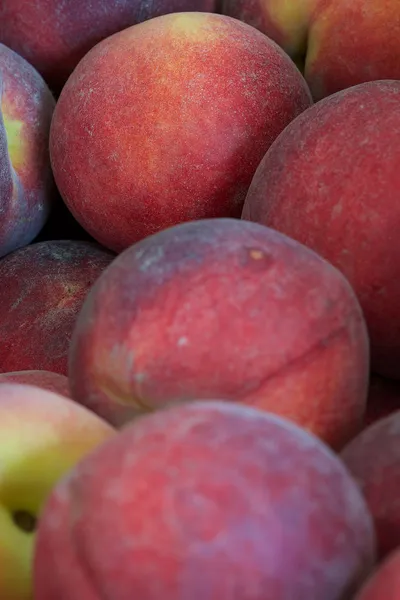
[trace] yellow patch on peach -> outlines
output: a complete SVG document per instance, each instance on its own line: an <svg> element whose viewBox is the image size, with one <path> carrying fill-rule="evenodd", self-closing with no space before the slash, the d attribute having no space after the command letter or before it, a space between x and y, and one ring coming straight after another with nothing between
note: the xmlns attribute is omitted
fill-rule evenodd
<svg viewBox="0 0 400 600"><path fill-rule="evenodd" d="M181 33L184 37L188 37L192 40L198 38L201 43L204 44L204 35L206 34L214 38L218 38L219 32L219 27L216 27L216 22L206 13L175 13L170 16L171 26L171 30L175 33ZM208 23L213 23L213 26L208 29L207 27Z"/></svg>
<svg viewBox="0 0 400 600"><path fill-rule="evenodd" d="M4 121L7 139L9 155L13 167L17 172L23 165L25 158L23 134L24 123L17 119L13 119L4 114Z"/></svg>
<svg viewBox="0 0 400 600"><path fill-rule="evenodd" d="M279 30L284 34L285 40L284 46L286 51L293 56L304 52L306 46L308 25L313 6L316 0L288 0L267 0L267 11L271 20Z"/></svg>

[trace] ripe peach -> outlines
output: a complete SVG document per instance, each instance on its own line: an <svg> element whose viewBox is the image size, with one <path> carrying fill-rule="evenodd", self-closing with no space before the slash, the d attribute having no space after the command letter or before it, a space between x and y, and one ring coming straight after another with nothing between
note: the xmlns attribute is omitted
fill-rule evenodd
<svg viewBox="0 0 400 600"><path fill-rule="evenodd" d="M400 186L400 110L400 82L396 81L366 83L338 93L316 104L290 124L274 143L261 162L250 187L243 210L243 218L267 225L297 240L313 249L342 271L353 286L365 314L372 345L372 366L374 371L384 376L400 378L400 245L397 232L400 225L400 204L397 199Z"/></svg>
<svg viewBox="0 0 400 600"><path fill-rule="evenodd" d="M400 549L391 554L378 569L374 572L354 600L400 600Z"/></svg>
<svg viewBox="0 0 400 600"><path fill-rule="evenodd" d="M44 77L55 91L59 91L80 60L97 43L115 33L142 21L167 13L185 11L214 11L216 0L125 0L98 0L91 2L84 0L70 0L63 2L58 0L1 0L0 13L0 41L14 50L31 62Z"/></svg>
<svg viewBox="0 0 400 600"><path fill-rule="evenodd" d="M364 415L368 381L368 343L365 325L358 302L344 277L334 268L303 246L263 226L234 219L211 219L176 226L143 240L120 255L99 279L84 303L72 337L69 366L70 383L73 397L118 426L142 410L152 410L170 403L219 397L250 404L291 418L338 448L358 431Z"/></svg>
<svg viewBox="0 0 400 600"><path fill-rule="evenodd" d="M345 447L341 455L346 465L359 484L368 504L375 522L378 540L379 556L383 557L400 545L400 506L398 500L400 492L400 446L399 442L400 428L400 411L397 411L367 427Z"/></svg>
<svg viewBox="0 0 400 600"><path fill-rule="evenodd" d="M30 64L4 45L0 44L0 257L29 243L35 238L47 220L55 193L55 187L51 171L48 147L50 124L55 103L54 99L42 78Z"/></svg>
<svg viewBox="0 0 400 600"><path fill-rule="evenodd" d="M4 373L0 373L0 383L14 383L25 384L41 388L49 391L54 392L66 397L70 397L70 392L68 379L65 375L43 370L28 370L24 371L19 371Z"/></svg>
<svg viewBox="0 0 400 600"><path fill-rule="evenodd" d="M310 0L223 0L223 12L253 25L279 43L304 69L305 76L315 99L319 100L328 95L364 82L387 79L400 80L400 5L398 0Z"/></svg>
<svg viewBox="0 0 400 600"><path fill-rule="evenodd" d="M77 220L98 241L117 253L150 234L181 222L210 217L239 217L247 190L257 166L270 144L291 120L311 104L309 91L304 80L287 55L274 43L255 29L236 20L216 14L194 13L179 13L156 18L127 29L106 39L90 51L79 64L62 91L52 123L50 141L51 158L57 184L66 203Z"/></svg>
<svg viewBox="0 0 400 600"><path fill-rule="evenodd" d="M65 375L67 371L67 357L70 339L77 315L90 288L102 271L111 263L114 255L94 244L75 241L55 241L37 243L15 251L0 261L0 373L25 370L43 370L54 371Z"/></svg>
<svg viewBox="0 0 400 600"><path fill-rule="evenodd" d="M31 386L0 383L0 450L1 458L0 483L0 597L5 600L32 600L32 559L37 519L50 492L58 480L86 454L116 433L109 425L79 405L57 394ZM50 570L48 576L53 576Z"/></svg>
<svg viewBox="0 0 400 600"><path fill-rule="evenodd" d="M339 459L317 439L284 419L243 406L214 401L194 403L159 411L139 419L85 458L54 489L45 507L39 524L34 562L34 597L43 600L99 600L104 597L116 600L194 599L199 600L274 600L297 599L346 600L370 571L374 561L374 533L371 518L359 490Z"/></svg>

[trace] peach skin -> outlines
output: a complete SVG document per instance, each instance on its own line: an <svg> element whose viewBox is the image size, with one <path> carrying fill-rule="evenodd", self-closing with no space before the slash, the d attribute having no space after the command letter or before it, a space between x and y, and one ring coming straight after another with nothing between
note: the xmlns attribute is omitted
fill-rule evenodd
<svg viewBox="0 0 400 600"><path fill-rule="evenodd" d="M21 57L0 43L0 257L30 243L44 226L55 198L55 188L51 170L48 146L50 125L55 102L46 84L36 70Z"/></svg>
<svg viewBox="0 0 400 600"><path fill-rule="evenodd" d="M140 418L82 460L54 489L43 511L38 530L34 561L34 597L43 600L133 600L189 600L347 600L369 573L374 563L375 539L371 517L357 486L339 459L317 439L288 421L251 408L226 402L211 401L173 407Z"/></svg>
<svg viewBox="0 0 400 600"><path fill-rule="evenodd" d="M358 303L347 281L337 270L305 247L266 227L234 219L212 219L179 225L149 237L122 253L99 278L85 301L75 326L70 347L69 374L72 396L117 426L144 410L153 410L171 403L218 397L249 404L293 419L338 448L358 431L364 415L369 373L369 350L365 323Z"/></svg>
<svg viewBox="0 0 400 600"><path fill-rule="evenodd" d="M376 570L371 576L355 598L355 600L400 600L400 548L391 554Z"/></svg>
<svg viewBox="0 0 400 600"><path fill-rule="evenodd" d="M114 255L94 243L74 241L50 241L33 244L12 253L0 261L0 373L30 370L47 370L66 375L69 345L75 321L88 291L102 271L112 262Z"/></svg>
<svg viewBox="0 0 400 600"><path fill-rule="evenodd" d="M33 386L0 383L0 450L1 456L0 487L0 596L5 600L32 600L31 566L37 521L40 516L43 505L57 481L85 455L114 434L114 430L97 416L75 403L59 395Z"/></svg>
<svg viewBox="0 0 400 600"><path fill-rule="evenodd" d="M400 204L398 200L400 185L400 110L400 81L376 81L358 85L322 100L295 119L275 141L261 162L255 174L245 201L242 218L266 225L281 232L311 248L342 271L352 286L360 302L369 329L373 371L388 378L400 378L400 243L398 233L400 222Z"/></svg>
<svg viewBox="0 0 400 600"><path fill-rule="evenodd" d="M58 373L42 370L28 370L24 371L19 371L4 373L0 373L0 383L14 383L32 385L49 391L54 392L66 397L70 397L70 392L68 378L64 375Z"/></svg>
<svg viewBox="0 0 400 600"><path fill-rule="evenodd" d="M180 13L158 17L122 31L101 42L83 58L63 89L56 107L50 135L50 150L53 169L59 190L74 217L97 241L117 253L150 234L182 222L215 217L240 217L245 196L257 166L270 144L291 120L311 104L311 96L304 79L286 54L273 42L252 27L223 15L204 13Z"/></svg>

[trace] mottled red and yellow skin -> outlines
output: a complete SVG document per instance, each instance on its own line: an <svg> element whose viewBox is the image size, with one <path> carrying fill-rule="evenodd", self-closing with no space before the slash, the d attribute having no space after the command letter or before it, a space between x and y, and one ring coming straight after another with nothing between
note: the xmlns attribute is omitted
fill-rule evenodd
<svg viewBox="0 0 400 600"><path fill-rule="evenodd" d="M84 408L62 396L33 386L0 383L0 449L1 459L0 482L0 597L9 600L32 600L31 567L35 533L26 531L14 521L14 515L22 512L34 518L38 518L45 502L56 482L85 455L112 436L115 432L108 424Z"/></svg>
<svg viewBox="0 0 400 600"><path fill-rule="evenodd" d="M167 13L185 11L214 11L216 0L130 0L98 0L94 1L80 0L2 0L0 6L0 41L28 60L43 76L55 92L59 92L67 79L83 56L97 43L115 33L145 20Z"/></svg>
<svg viewBox="0 0 400 600"><path fill-rule="evenodd" d="M400 204L398 200L400 185L400 110L400 81L365 83L334 95L316 104L289 125L266 154L255 174L244 205L243 218L258 222L278 230L310 247L342 271L354 288L363 309L371 338L373 370L384 376L400 379L400 281L399 277L400 247L398 232L400 224Z"/></svg>
<svg viewBox="0 0 400 600"><path fill-rule="evenodd" d="M395 550L371 576L354 600L400 600L400 550Z"/></svg>
<svg viewBox="0 0 400 600"><path fill-rule="evenodd" d="M234 19L215 14L181 13L156 18L114 35L99 44L85 56L62 91L52 123L50 145L52 165L60 192L74 216L97 241L117 252L152 233L184 221L215 217L239 217L251 178L267 148L289 122L311 104L310 94L303 78L285 53L274 43L255 29Z"/></svg>
<svg viewBox="0 0 400 600"><path fill-rule="evenodd" d="M75 241L50 241L31 245L12 253L0 261L0 373L30 370L47 370L66 375L69 344L76 318L88 291L99 275L113 261L114 255L92 243Z"/></svg>
<svg viewBox="0 0 400 600"><path fill-rule="evenodd" d="M280 44L295 59L300 57L303 64L305 76L316 101L336 92L367 81L389 79L400 79L400 3L395 0L226 0L222 9L227 14L243 20L258 28Z"/></svg>
<svg viewBox="0 0 400 600"><path fill-rule="evenodd" d="M367 408L364 421L365 427L380 419L400 409L400 381L396 380L391 380L374 374L371 376L367 404Z"/></svg>
<svg viewBox="0 0 400 600"><path fill-rule="evenodd" d="M105 598L116 600L194 599L199 600L274 600L347 599L373 567L375 542L372 521L359 490L339 459L317 439L284 419L243 406L214 401L203 402L167 409L139 419L85 458L53 491L43 512L38 531L34 568L34 593L39 600L99 600Z"/></svg>
<svg viewBox="0 0 400 600"><path fill-rule="evenodd" d="M142 410L152 410L171 403L219 397L249 404L293 419L337 448L357 432L364 414L368 381L368 342L361 310L349 285L339 272L306 248L265 227L232 219L213 219L180 225L146 239L122 253L99 279L85 302L75 327L71 345L69 368L70 383L73 397L117 425Z"/></svg>
<svg viewBox="0 0 400 600"><path fill-rule="evenodd" d="M41 230L47 219L55 194L55 187L51 171L48 146L50 125L55 103L53 96L38 72L22 58L5 46L0 43L0 257L31 242Z"/></svg>
<svg viewBox="0 0 400 600"><path fill-rule="evenodd" d="M381 559L400 545L400 507L398 499L400 492L400 448L399 444L400 428L400 411L397 411L367 427L342 450L341 457L361 488L373 517L377 534L379 555Z"/></svg>
<svg viewBox="0 0 400 600"><path fill-rule="evenodd" d="M30 385L56 393L66 397L71 397L68 379L65 375L49 371L41 370L26 370L4 373L0 373L0 383L14 383Z"/></svg>

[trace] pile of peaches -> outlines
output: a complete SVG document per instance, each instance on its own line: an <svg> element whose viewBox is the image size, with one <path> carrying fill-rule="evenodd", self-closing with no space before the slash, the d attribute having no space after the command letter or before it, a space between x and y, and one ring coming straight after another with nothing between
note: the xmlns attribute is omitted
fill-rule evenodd
<svg viewBox="0 0 400 600"><path fill-rule="evenodd" d="M400 600L400 2L393 0L0 0L0 600Z"/></svg>

